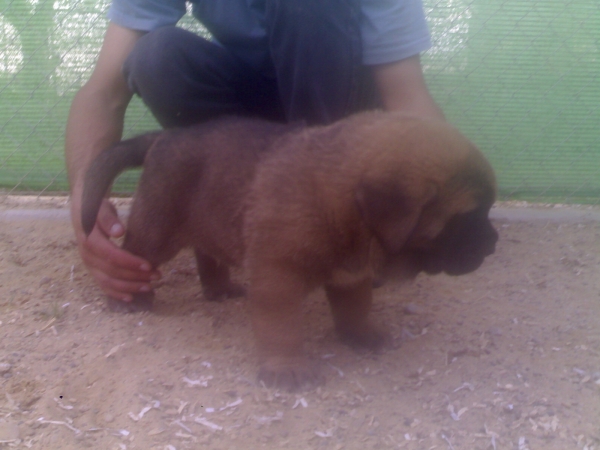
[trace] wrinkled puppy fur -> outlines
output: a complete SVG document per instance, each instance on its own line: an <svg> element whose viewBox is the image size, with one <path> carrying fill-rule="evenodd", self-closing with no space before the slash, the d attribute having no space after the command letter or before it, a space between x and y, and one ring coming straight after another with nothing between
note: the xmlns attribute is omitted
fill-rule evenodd
<svg viewBox="0 0 600 450"><path fill-rule="evenodd" d="M412 278L420 272L460 275L478 269L485 257L493 253L498 236L487 217L496 193L494 173L485 158L470 141L445 122L420 119L399 113L369 112L355 115L328 126L303 128L238 118L221 119L184 130L167 131L116 145L120 152L144 154L130 160L130 164L114 163L114 153L110 149L88 172L82 219L87 232L91 231L100 201L119 170L142 163L144 168L130 216L124 247L158 265L172 258L183 247L192 246L197 252L204 290L224 295L240 293L229 282L227 266L243 266L248 279L248 291L255 339L260 362L259 379L267 385L294 390L322 382L321 374L303 352L301 303L308 293L321 286L325 288L338 336L348 344L376 349L387 339L367 318L371 307L374 272L386 277Z"/></svg>

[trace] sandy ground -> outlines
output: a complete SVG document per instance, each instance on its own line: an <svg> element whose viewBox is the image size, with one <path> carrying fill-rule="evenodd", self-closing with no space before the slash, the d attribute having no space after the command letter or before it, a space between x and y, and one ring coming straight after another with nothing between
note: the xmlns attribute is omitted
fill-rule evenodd
<svg viewBox="0 0 600 450"><path fill-rule="evenodd" d="M411 284L389 283L375 292L374 318L392 332L394 344L380 354L358 353L340 344L333 335L331 319L321 291L307 299L305 311L308 354L321 363L328 382L314 391L292 394L269 390L255 384L256 364L245 300L209 303L201 297L191 252L184 252L163 268L155 312L120 316L105 311L103 299L79 259L67 217L66 199L19 201L4 198L0 203L0 448L65 449L322 449L588 449L600 449L600 224L597 209L580 211L543 209L532 216L506 209L493 212L501 238L496 251L477 272L461 277L421 276Z"/></svg>

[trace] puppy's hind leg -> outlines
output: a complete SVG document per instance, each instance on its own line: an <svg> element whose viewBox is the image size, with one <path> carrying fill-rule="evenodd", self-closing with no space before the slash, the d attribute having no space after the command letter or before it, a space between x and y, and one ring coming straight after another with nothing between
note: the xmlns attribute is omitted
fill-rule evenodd
<svg viewBox="0 0 600 450"><path fill-rule="evenodd" d="M195 248L195 256L200 280L202 284L202 288L205 299L211 301L221 301L226 298L231 298L240 297L245 295L245 289L241 285L231 282L229 266L216 260Z"/></svg>
<svg viewBox="0 0 600 450"><path fill-rule="evenodd" d="M336 332L341 340L349 346L365 348L371 350L379 350L388 340L387 334L379 330L369 323L368 317L372 303L372 288L373 280L368 277L363 280L349 285L326 285L325 289L332 313Z"/></svg>
<svg viewBox="0 0 600 450"><path fill-rule="evenodd" d="M173 236L173 221L168 218L150 220L150 216L140 202L132 210L128 223L128 226L123 245L124 249L149 261L153 268L157 268L161 264L173 258L182 247ZM154 297L154 291L140 292L133 294L133 300L129 302L107 297L107 306L110 311L121 313L130 313L148 311L152 309ZM154 215L160 217L158 213Z"/></svg>

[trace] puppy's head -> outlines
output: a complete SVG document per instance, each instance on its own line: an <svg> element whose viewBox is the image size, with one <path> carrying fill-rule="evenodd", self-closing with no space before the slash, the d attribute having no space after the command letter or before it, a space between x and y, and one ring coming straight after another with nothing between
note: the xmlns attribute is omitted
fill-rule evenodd
<svg viewBox="0 0 600 450"><path fill-rule="evenodd" d="M413 263L415 268L430 274L436 274L442 271L450 275L460 275L474 271L483 263L484 259L495 251L495 245L498 239L498 235L488 219L489 206L481 205L470 211L458 213L450 217L440 233L433 239L416 243L408 242L404 252L405 256Z"/></svg>
<svg viewBox="0 0 600 450"><path fill-rule="evenodd" d="M454 131L450 135L450 145L444 147L445 135L435 142L441 148L432 150L437 157L431 157L431 148L426 149L423 154L414 154L410 157L418 162L407 161L405 155L396 164L386 156L385 168L381 166L372 172L358 188L356 196L357 204L364 221L387 255L388 269L398 267L406 278L408 271L413 276L422 271L432 274L444 272L453 276L468 273L478 268L486 257L494 252L498 236L488 217L489 211L495 200L496 186L492 169L481 153L468 141Z"/></svg>

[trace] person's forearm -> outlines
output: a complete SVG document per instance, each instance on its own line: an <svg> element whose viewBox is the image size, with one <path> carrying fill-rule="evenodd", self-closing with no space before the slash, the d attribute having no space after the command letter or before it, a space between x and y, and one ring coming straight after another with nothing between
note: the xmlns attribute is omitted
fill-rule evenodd
<svg viewBox="0 0 600 450"><path fill-rule="evenodd" d="M89 80L75 96L71 108L66 129L65 158L72 197L79 197L81 190L85 171L95 156L101 151L121 138L125 112L132 95L121 72L123 63L143 33L128 29L110 22L107 30L96 66ZM80 199L72 198L77 206Z"/></svg>
<svg viewBox="0 0 600 450"><path fill-rule="evenodd" d="M66 131L65 156L71 192L73 194L81 190L84 173L93 158L102 150L120 139L122 135L124 116L128 100L127 97L116 100L111 100L103 93L85 85L76 95L72 104Z"/></svg>
<svg viewBox="0 0 600 450"><path fill-rule="evenodd" d="M435 102L428 90L423 74L419 56L414 56L407 59L387 64L377 65L372 67L375 82L385 109L403 111L424 117L444 119L444 115L441 109Z"/></svg>

